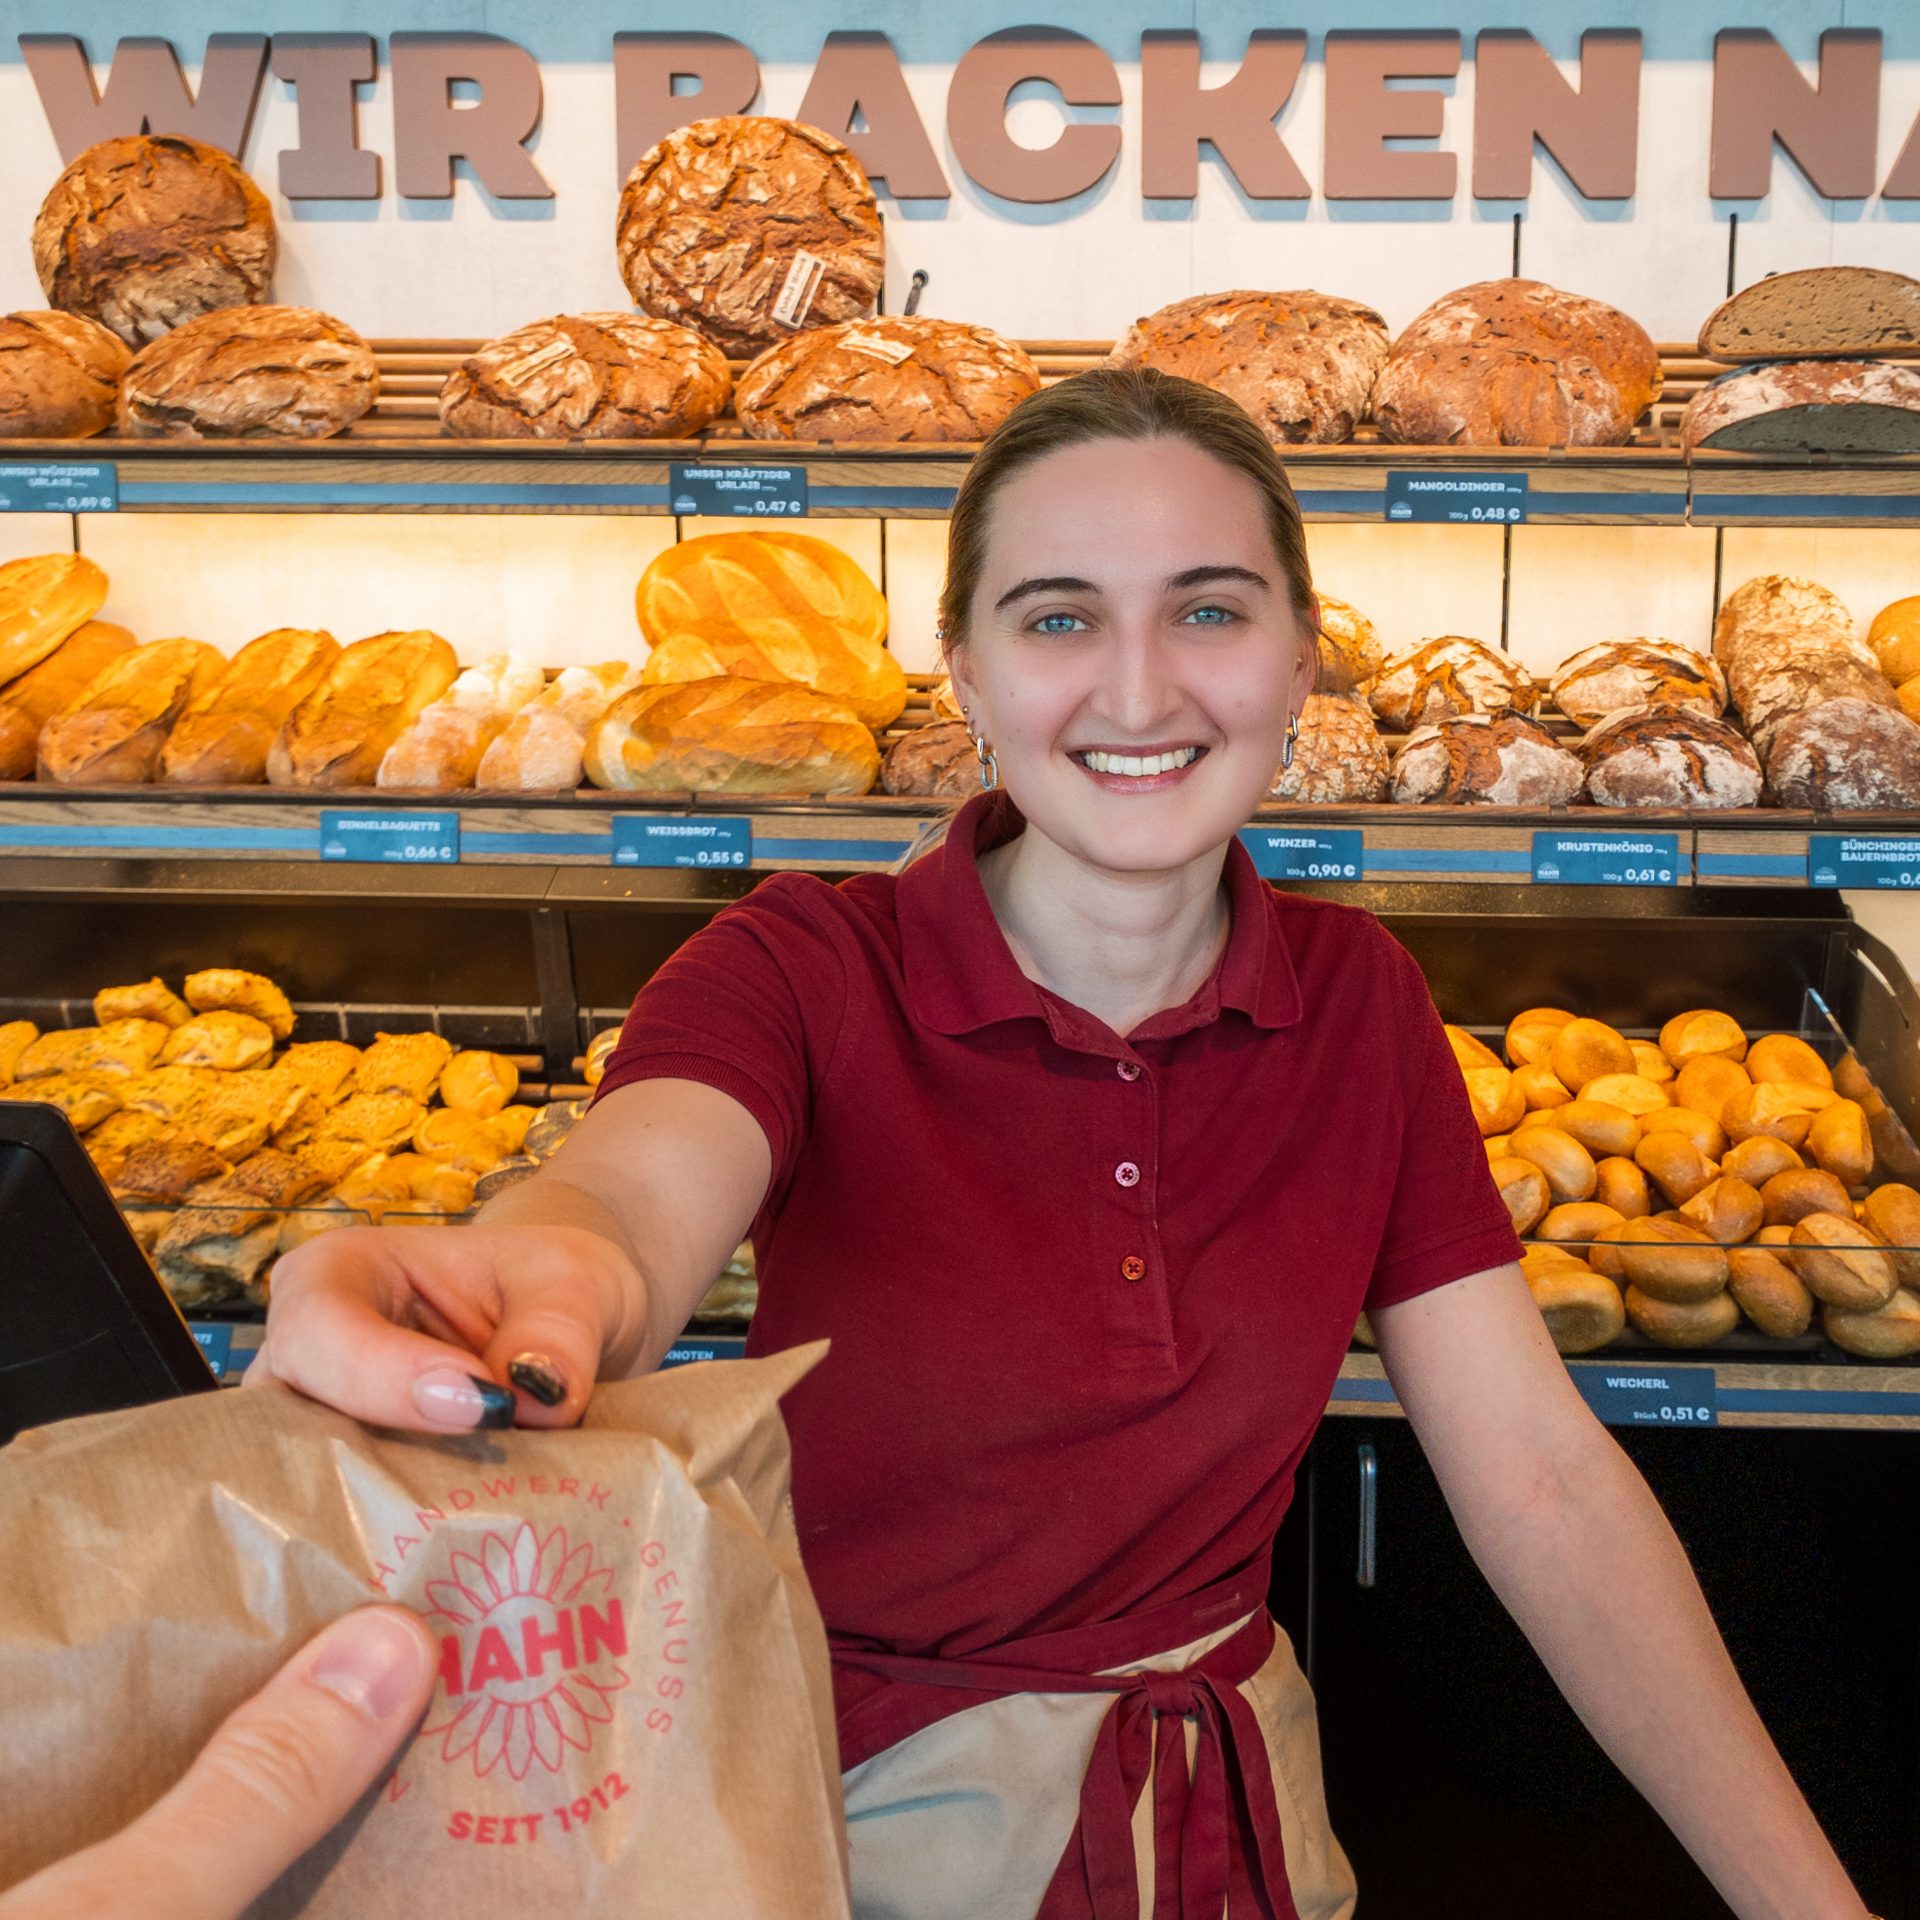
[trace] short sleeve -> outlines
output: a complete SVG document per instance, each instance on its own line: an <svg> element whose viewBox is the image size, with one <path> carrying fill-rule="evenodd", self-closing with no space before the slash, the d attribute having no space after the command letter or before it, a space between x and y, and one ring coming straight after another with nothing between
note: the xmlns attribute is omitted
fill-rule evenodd
<svg viewBox="0 0 1920 1920"><path fill-rule="evenodd" d="M766 880L682 943L638 991L595 1097L652 1078L688 1079L711 1087L746 1106L767 1136L773 1163L771 1194L785 1188L807 1134L816 1084L832 1056L847 999L847 967L828 930L824 903L812 896L832 890L812 876L780 875Z"/></svg>
<svg viewBox="0 0 1920 1920"><path fill-rule="evenodd" d="M1522 1249L1492 1174L1467 1092L1438 1014L1415 961L1395 944L1393 950L1404 1068L1404 1122L1393 1194L1366 1301L1368 1311L1398 1303L1461 1278L1520 1259Z"/></svg>

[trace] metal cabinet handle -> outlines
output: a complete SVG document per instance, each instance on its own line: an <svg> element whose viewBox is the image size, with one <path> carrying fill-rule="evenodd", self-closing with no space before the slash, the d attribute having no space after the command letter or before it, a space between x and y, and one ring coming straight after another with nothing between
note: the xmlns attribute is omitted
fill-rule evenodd
<svg viewBox="0 0 1920 1920"><path fill-rule="evenodd" d="M1357 1449L1359 1478L1358 1495L1358 1527L1356 1583L1363 1588L1373 1588L1376 1580L1376 1528L1378 1465L1376 1449L1371 1443L1361 1443Z"/></svg>

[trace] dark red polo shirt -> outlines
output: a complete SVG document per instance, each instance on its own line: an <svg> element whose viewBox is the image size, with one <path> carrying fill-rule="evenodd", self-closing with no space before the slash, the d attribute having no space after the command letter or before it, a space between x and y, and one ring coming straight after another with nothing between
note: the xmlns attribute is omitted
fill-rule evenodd
<svg viewBox="0 0 1920 1920"><path fill-rule="evenodd" d="M1126 1038L1021 974L978 878L975 855L1021 827L1013 807L993 795L967 803L942 846L900 875L773 876L683 944L639 993L600 1091L663 1075L706 1082L747 1106L772 1146L773 1180L754 1232L761 1287L750 1352L830 1337L831 1355L786 1401L802 1551L829 1628L904 1652L955 1654L1172 1603L1266 1555L1359 1315L1519 1256L1433 1003L1412 958L1365 912L1265 886L1237 841L1227 855L1232 931L1217 970L1187 1004L1158 1014Z"/></svg>

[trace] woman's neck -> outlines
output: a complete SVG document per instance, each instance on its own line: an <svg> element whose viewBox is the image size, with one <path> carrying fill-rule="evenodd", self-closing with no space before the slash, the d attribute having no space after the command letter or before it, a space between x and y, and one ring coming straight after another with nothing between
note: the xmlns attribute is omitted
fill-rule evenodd
<svg viewBox="0 0 1920 1920"><path fill-rule="evenodd" d="M1122 1037L1165 1008L1182 1005L1209 977L1226 945L1232 915L1222 880L1225 849L1168 872L1132 875L1089 867L1030 826L1022 834L980 856L979 873L997 921L1023 974L1061 998L1097 1016Z"/></svg>

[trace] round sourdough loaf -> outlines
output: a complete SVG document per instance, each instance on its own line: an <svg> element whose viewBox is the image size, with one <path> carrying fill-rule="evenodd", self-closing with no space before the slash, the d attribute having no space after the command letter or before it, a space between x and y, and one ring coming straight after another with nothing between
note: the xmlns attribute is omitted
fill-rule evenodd
<svg viewBox="0 0 1920 1920"><path fill-rule="evenodd" d="M879 789L887 794L938 797L963 797L979 789L979 762L966 725L950 721L939 721L915 729L894 742L882 759L879 771Z"/></svg>
<svg viewBox="0 0 1920 1920"><path fill-rule="evenodd" d="M1549 682L1548 695L1553 705L1578 725L1589 728L1605 716L1629 708L1655 705L1695 709L1710 719L1718 717L1725 707L1728 689L1724 673L1716 662L1692 649L1664 639L1634 638L1593 645L1564 660Z"/></svg>
<svg viewBox="0 0 1920 1920"><path fill-rule="evenodd" d="M1398 803L1444 803L1545 809L1565 806L1578 796L1584 777L1580 759L1535 721L1511 711L1494 714L1468 714L1420 727L1410 734L1393 761L1392 798Z"/></svg>
<svg viewBox="0 0 1920 1920"><path fill-rule="evenodd" d="M1532 711L1538 702L1538 689L1530 673L1511 657L1468 637L1445 636L1428 640L1385 661L1367 692L1374 710L1388 727L1403 731L1469 712Z"/></svg>
<svg viewBox="0 0 1920 1920"><path fill-rule="evenodd" d="M379 390L375 359L360 336L338 319L310 308L273 306L227 309L188 321L137 354L123 377L119 403L119 427L127 434L181 438L315 438L336 435L370 410Z"/></svg>
<svg viewBox="0 0 1920 1920"><path fill-rule="evenodd" d="M1409 443L1485 445L1609 445L1623 443L1661 389L1660 362L1654 344L1639 323L1603 302L1524 279L1500 279L1464 286L1428 306L1395 341L1374 389L1373 411L1387 439Z"/></svg>
<svg viewBox="0 0 1920 1920"><path fill-rule="evenodd" d="M134 347L211 310L261 301L272 278L278 244L269 202L247 174L226 152L183 136L137 134L104 141L83 151L58 176L33 222L32 251L39 280L51 305L98 320Z"/></svg>
<svg viewBox="0 0 1920 1920"><path fill-rule="evenodd" d="M1271 791L1275 800L1303 804L1382 801L1387 793L1390 755L1367 705L1358 698L1315 692L1303 704L1292 766L1278 770Z"/></svg>
<svg viewBox="0 0 1920 1920"><path fill-rule="evenodd" d="M1731 670L1733 656L1755 641L1816 639L1831 647L1852 654L1866 665L1876 664L1871 650L1854 638L1854 619L1846 604L1826 587L1805 577L1765 573L1749 579L1724 598L1716 616L1711 652L1722 666Z"/></svg>
<svg viewBox="0 0 1920 1920"><path fill-rule="evenodd" d="M708 424L726 405L732 379L723 353L702 335L673 322L627 312L596 312L539 319L487 343L455 367L442 388L438 409L444 429L463 438L670 438L688 436Z"/></svg>
<svg viewBox="0 0 1920 1920"><path fill-rule="evenodd" d="M100 432L113 423L119 383L131 356L125 343L103 324L77 314L54 311L26 311L0 318L0 437L81 438Z"/></svg>
<svg viewBox="0 0 1920 1920"><path fill-rule="evenodd" d="M1853 360L1812 360L1765 363L1737 369L1708 382L1690 399L1680 418L1679 435L1683 449L1712 448L1743 451L1920 452L1920 367L1892 362Z"/></svg>
<svg viewBox="0 0 1920 1920"><path fill-rule="evenodd" d="M1782 806L1820 810L1910 809L1920 805L1920 727L1899 711L1857 699L1843 698L1824 702L1784 720L1775 731L1767 763L1768 778Z"/></svg>
<svg viewBox="0 0 1920 1920"><path fill-rule="evenodd" d="M1321 690L1331 693L1355 693L1363 696L1386 656L1373 621L1348 602L1326 593L1315 592L1320 621L1318 644Z"/></svg>
<svg viewBox="0 0 1920 1920"><path fill-rule="evenodd" d="M1746 730L1763 759L1768 756L1779 730L1787 721L1819 705L1842 699L1898 711L1897 696L1879 670L1820 642L1759 642L1737 654L1729 669L1729 685Z"/></svg>
<svg viewBox="0 0 1920 1920"><path fill-rule="evenodd" d="M860 162L842 142L816 127L772 117L723 116L695 121L666 136L638 160L622 191L615 225L618 262L624 282L643 311L694 327L732 353L753 354L803 327L854 318L871 310L884 278L884 246L877 204Z"/></svg>
<svg viewBox="0 0 1920 1920"><path fill-rule="evenodd" d="M1608 714L1589 730L1579 748L1587 769L1588 796L1598 804L1613 807L1721 809L1757 805L1763 785L1760 763L1751 745L1731 725L1683 707L1652 705Z"/></svg>
<svg viewBox="0 0 1920 1920"><path fill-rule="evenodd" d="M1113 365L1143 365L1203 383L1237 401L1275 442L1289 444L1347 442L1367 413L1374 382L1388 357L1388 333L1381 315L1358 302L1305 290L1284 292L1236 291L1184 298L1136 321L1112 352Z"/></svg>
<svg viewBox="0 0 1920 1920"><path fill-rule="evenodd" d="M735 413L747 434L760 439L937 442L983 440L1023 400L1041 389L1039 370L1024 350L987 328L924 317L872 316L805 331L766 350L743 371L735 393Z"/></svg>

